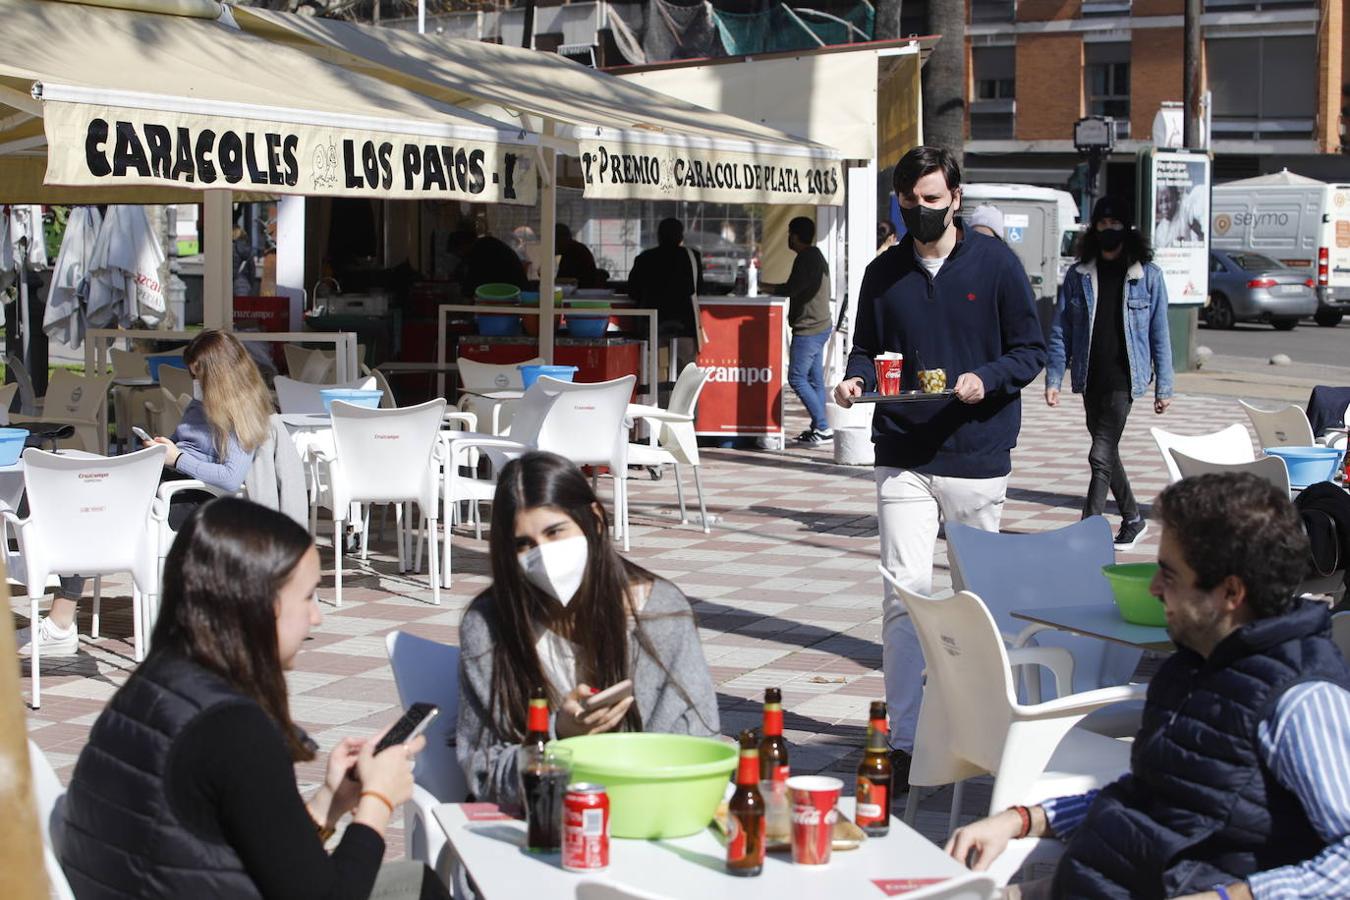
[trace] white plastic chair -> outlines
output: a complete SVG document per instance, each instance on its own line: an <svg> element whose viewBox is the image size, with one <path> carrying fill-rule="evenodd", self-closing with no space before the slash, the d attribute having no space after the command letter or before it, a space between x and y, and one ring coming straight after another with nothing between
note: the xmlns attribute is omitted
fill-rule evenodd
<svg viewBox="0 0 1350 900"><path fill-rule="evenodd" d="M76 900L59 860L64 823L63 813L65 789L46 756L31 738L27 741L30 767L30 775L36 802L36 808L43 845L44 867L47 876L50 894L57 900Z"/></svg>
<svg viewBox="0 0 1350 900"><path fill-rule="evenodd" d="M599 383L572 383L541 376L516 404L510 439L482 433L448 434L448 453L457 454L467 449L481 450L499 465L530 450L548 451L567 458L578 466L607 466L615 484L614 535L622 537L624 551L630 549L627 502L628 434L624 416L637 377L629 375L621 378ZM449 540L443 570L449 571Z"/></svg>
<svg viewBox="0 0 1350 900"><path fill-rule="evenodd" d="M331 415L335 455L330 457L319 451L317 461L327 469L334 521L334 580L336 605L341 606L343 530L352 503L396 503L399 571L407 571L405 542L402 534L403 503L416 502L421 507L422 515L428 522L430 570L434 604L440 604L440 580L436 525L438 515L440 451L439 433L446 402L440 398L415 406L390 410L361 407L339 401L332 404Z"/></svg>
<svg viewBox="0 0 1350 900"><path fill-rule="evenodd" d="M1290 404L1274 410L1267 410L1252 406L1244 401L1239 400L1251 423L1261 447L1305 446L1314 446L1315 442L1310 423L1304 410L1296 405Z"/></svg>
<svg viewBox="0 0 1350 900"><path fill-rule="evenodd" d="M520 363L506 364L484 363L460 356L457 362L462 387L457 406L461 411L474 413L485 427L483 432L494 435L502 435L509 426L513 410L512 405L481 395L501 391L523 391L523 376L518 367L522 365L540 365L545 361L539 356Z"/></svg>
<svg viewBox="0 0 1350 900"><path fill-rule="evenodd" d="M140 441L132 439L131 426L137 426L150 430L153 426L153 416L146 404L158 396L158 388L154 384L138 385L112 384L111 391L114 409L115 439L120 447L140 447ZM148 355L139 352L110 348L110 357L114 379L148 378ZM191 394L189 374L187 393ZM166 365L161 371L174 368ZM186 369L178 369L185 375Z"/></svg>
<svg viewBox="0 0 1350 900"><path fill-rule="evenodd" d="M133 644L135 661L143 659L143 641L151 626L144 613L143 595L155 593L156 520L164 515L155 495L167 449L160 445L118 457L77 457L58 455L31 448L24 451L25 488L31 514L22 520L10 509L0 509L0 515L17 535L19 553L10 555L9 578L27 585L33 639L31 655L33 709L40 707L40 656L39 603L50 575L100 576L129 570L133 578ZM93 635L98 636L102 583L95 577Z"/></svg>
<svg viewBox="0 0 1350 900"><path fill-rule="evenodd" d="M1142 651L1017 620L1010 614L1016 609L1092 605L1114 608L1113 593L1101 567L1116 562L1111 528L1103 516L1094 516L1062 528L1025 534L995 533L949 521L945 527L954 588L968 590L980 597L993 617L1004 640L1013 648L1025 646L1029 640L1042 647L1060 647L1072 653L1071 688L1074 693L1126 683L1138 665ZM1119 721L1104 721L1115 716L1094 717L1095 730L1108 729L1112 736L1131 735L1138 729L1138 710L1123 713ZM1034 670L1025 670L1029 702L1038 702L1044 694L1045 678Z"/></svg>
<svg viewBox="0 0 1350 900"><path fill-rule="evenodd" d="M311 356L318 351L295 344L288 343L283 346L283 351L289 377L295 380L299 380Z"/></svg>
<svg viewBox="0 0 1350 900"><path fill-rule="evenodd" d="M194 380L190 372L185 368L169 365L163 365L159 370L159 385L175 397L187 395L191 399L194 392Z"/></svg>
<svg viewBox="0 0 1350 900"><path fill-rule="evenodd" d="M382 390L383 393L379 404L380 408L388 409L397 407L397 403L392 389L384 373L377 369L370 371L369 377L374 379L376 388Z"/></svg>
<svg viewBox="0 0 1350 900"><path fill-rule="evenodd" d="M653 443L630 443L628 447L628 465L634 467L651 467L672 466L680 514L680 525L688 522L680 466L689 466L693 470L700 511L700 519L705 535L710 530L701 481L700 461L694 425L698 400L711 372L690 362L680 374L674 385L667 409L630 403L627 409L629 417L647 421L653 432Z"/></svg>
<svg viewBox="0 0 1350 900"><path fill-rule="evenodd" d="M1016 697L1009 659L995 621L980 598L966 590L944 599L927 598L904 589L884 567L877 566L910 613L924 653L926 676L910 775L911 787L958 783L952 811L952 827L959 807L960 782L975 775L994 775L990 813L1015 804L1032 804L1051 797L1080 793L1107 784L1129 769L1129 744L1075 726L1088 714L1114 703L1143 699L1145 685L1122 685L1064 696L1038 704L1021 704ZM1068 652L1060 648L1044 647L1015 650L1024 660L1037 659L1049 663ZM918 792L911 789L904 820L912 823L917 810Z"/></svg>
<svg viewBox="0 0 1350 900"><path fill-rule="evenodd" d="M101 422L105 421L108 391L112 376L99 376L81 375L67 369L57 368L52 375L40 414L35 416L15 415L10 416L12 424L40 421L73 425L76 432L74 437L59 442L59 446L70 447L101 455L107 452L106 432L100 437Z"/></svg>
<svg viewBox="0 0 1350 900"><path fill-rule="evenodd" d="M0 386L0 426L9 425L10 407L16 393L18 392L19 386L17 382L11 382Z"/></svg>
<svg viewBox="0 0 1350 900"><path fill-rule="evenodd" d="M377 384L375 376L369 376L344 384L324 384L301 381L278 375L274 380L279 409L282 414L324 414L325 409L321 392L325 390L339 388L365 390L375 389Z"/></svg>
<svg viewBox="0 0 1350 900"><path fill-rule="evenodd" d="M151 398L144 401L144 407L148 423L147 430L151 435L170 436L180 423L187 407L193 399L190 394L175 394L161 387L157 394L151 394Z"/></svg>
<svg viewBox="0 0 1350 900"><path fill-rule="evenodd" d="M290 369L293 378L309 383L331 386L335 384L338 370L336 350L314 349L310 353L298 375L294 374L296 370ZM356 357L358 366L363 374L367 373L364 363L366 347L358 344Z"/></svg>
<svg viewBox="0 0 1350 900"><path fill-rule="evenodd" d="M405 709L417 702L433 702L439 709L439 715L426 731L426 747L417 757L414 772L415 785L412 800L405 808L405 844L407 857L425 862L448 883L451 855L444 831L432 813L437 804L461 802L468 796L467 782L458 762L454 741L459 701L459 648L398 631L386 634L386 647L401 705Z"/></svg>
<svg viewBox="0 0 1350 900"><path fill-rule="evenodd" d="M1222 463L1239 463L1250 462L1256 459L1250 436L1245 426L1236 423L1219 431L1200 435L1181 435L1155 427L1150 428L1150 432L1163 458L1169 474L1169 483L1179 481L1182 477L1168 450L1176 449L1197 460Z"/></svg>
<svg viewBox="0 0 1350 900"><path fill-rule="evenodd" d="M1192 477L1204 474L1226 474L1247 473L1255 475L1267 481L1286 494L1290 494L1290 482L1286 462L1278 456L1264 456L1250 462L1236 463L1220 463L1196 459L1172 447L1169 452L1182 478Z"/></svg>
<svg viewBox="0 0 1350 900"><path fill-rule="evenodd" d="M6 358L6 368L13 376L18 388L21 400L20 405L20 415L37 416L43 411L43 399L36 396L35 388L25 363L19 355L9 354Z"/></svg>

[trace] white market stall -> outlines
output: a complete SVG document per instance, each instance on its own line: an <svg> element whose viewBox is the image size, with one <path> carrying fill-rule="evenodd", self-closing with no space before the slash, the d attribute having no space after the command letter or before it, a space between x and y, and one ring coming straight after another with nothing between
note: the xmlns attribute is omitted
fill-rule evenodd
<svg viewBox="0 0 1350 900"><path fill-rule="evenodd" d="M250 7L233 11L243 29L306 50L321 58L466 109L518 123L541 138L541 259L553 259L557 196L556 155L575 156L582 176L583 198L681 200L708 200L733 203L838 205L843 192L839 150L753 121L720 112L575 64L555 54L295 15ZM553 267L543 266L540 280L539 353L551 362L554 350Z"/></svg>
<svg viewBox="0 0 1350 900"><path fill-rule="evenodd" d="M55 0L0 0L7 42L15 51L0 63L0 203L142 203L205 202L206 325L231 327L230 228L234 198L285 195L368 197L432 197L530 205L537 203L537 139L518 124L506 124L241 32L223 6L211 0L120 0L120 8Z"/></svg>

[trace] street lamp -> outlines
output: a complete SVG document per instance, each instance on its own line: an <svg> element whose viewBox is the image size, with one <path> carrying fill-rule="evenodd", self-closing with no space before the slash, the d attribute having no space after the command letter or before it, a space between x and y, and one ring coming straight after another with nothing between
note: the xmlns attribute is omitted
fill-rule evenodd
<svg viewBox="0 0 1350 900"><path fill-rule="evenodd" d="M1113 117L1099 116L1089 116L1076 120L1074 128L1074 142L1076 150L1087 157L1088 168L1084 186L1084 199L1082 217L1085 222L1090 215L1095 196L1099 170L1102 159L1114 149L1115 135L1115 123Z"/></svg>

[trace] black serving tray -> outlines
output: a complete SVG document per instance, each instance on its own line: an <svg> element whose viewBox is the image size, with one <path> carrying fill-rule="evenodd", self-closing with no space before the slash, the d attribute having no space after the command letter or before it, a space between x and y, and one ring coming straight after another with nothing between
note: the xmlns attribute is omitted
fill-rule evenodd
<svg viewBox="0 0 1350 900"><path fill-rule="evenodd" d="M904 391L897 395L883 395L876 393L865 393L858 397L852 398L852 403L889 403L920 402L950 399L955 396L955 390L948 389L940 392L928 393L916 390Z"/></svg>

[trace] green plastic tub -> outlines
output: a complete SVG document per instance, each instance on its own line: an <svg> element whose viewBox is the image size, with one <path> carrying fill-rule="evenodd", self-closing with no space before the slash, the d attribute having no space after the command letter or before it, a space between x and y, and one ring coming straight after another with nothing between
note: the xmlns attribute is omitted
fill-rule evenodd
<svg viewBox="0 0 1350 900"><path fill-rule="evenodd" d="M616 837L642 839L674 838L694 834L709 825L737 763L738 748L713 739L683 735L632 733L609 733L568 738L554 743L573 751L573 782L602 783L608 790L611 812L611 834Z"/></svg>
<svg viewBox="0 0 1350 900"><path fill-rule="evenodd" d="M1165 608L1161 600L1150 593L1149 586L1159 567L1156 563L1129 563L1103 566L1103 572L1111 585L1115 601L1122 618L1129 623L1148 626L1166 626Z"/></svg>

